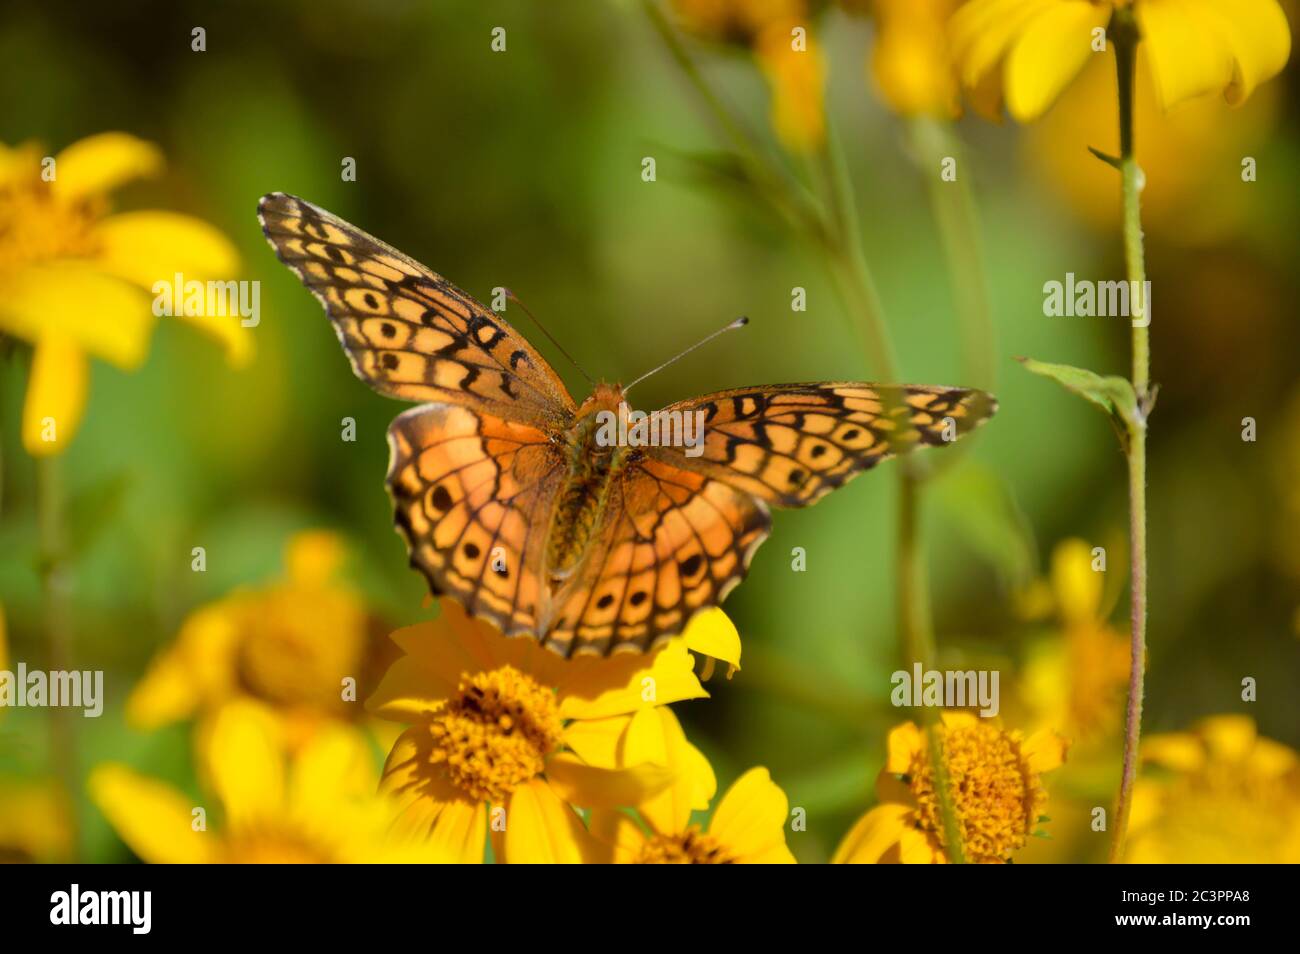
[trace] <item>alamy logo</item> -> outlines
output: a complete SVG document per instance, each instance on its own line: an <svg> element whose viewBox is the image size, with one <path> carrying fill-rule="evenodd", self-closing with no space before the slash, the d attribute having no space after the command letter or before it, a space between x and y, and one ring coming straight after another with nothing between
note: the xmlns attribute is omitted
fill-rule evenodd
<svg viewBox="0 0 1300 954"><path fill-rule="evenodd" d="M151 929L151 891L81 891L79 884L73 883L69 891L56 891L51 896L50 923L56 925L130 925L134 934L148 934Z"/></svg>
<svg viewBox="0 0 1300 954"><path fill-rule="evenodd" d="M1044 300L1043 311L1047 317L1113 317L1130 318L1134 327L1146 327L1150 324L1151 282L1107 281L1076 280L1073 272L1067 272L1065 282L1053 280L1046 282L1043 287Z"/></svg>
<svg viewBox="0 0 1300 954"><path fill-rule="evenodd" d="M56 671L28 670L25 663L20 662L16 671L0 670L0 709L13 707L20 708L27 707L82 708L84 717L91 718L101 716L103 709L103 671Z"/></svg>
<svg viewBox="0 0 1300 954"><path fill-rule="evenodd" d="M200 281L196 279L186 280L183 274L178 272L169 280L156 280L151 289L155 297L152 308L155 316L226 317L239 317L243 327L256 327L260 322L260 281Z"/></svg>
<svg viewBox="0 0 1300 954"><path fill-rule="evenodd" d="M916 662L911 673L905 670L895 671L891 677L891 703L897 707L928 707L958 709L977 706L982 717L996 717L1000 709L999 671L924 670L920 662Z"/></svg>
<svg viewBox="0 0 1300 954"><path fill-rule="evenodd" d="M686 457L699 457L703 452L705 410L701 409L689 412L679 410L647 412L632 410L626 402L620 402L617 412L602 409L596 416L598 427L595 440L599 446L652 447L667 446L684 447Z"/></svg>

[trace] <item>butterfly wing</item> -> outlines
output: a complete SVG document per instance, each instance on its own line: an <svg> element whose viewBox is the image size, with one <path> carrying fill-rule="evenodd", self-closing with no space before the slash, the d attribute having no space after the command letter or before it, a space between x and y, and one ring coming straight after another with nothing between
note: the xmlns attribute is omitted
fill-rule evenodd
<svg viewBox="0 0 1300 954"><path fill-rule="evenodd" d="M402 253L330 213L296 197L273 192L260 199L259 216L266 237L278 256L322 303L358 376L380 393L410 401L439 401L475 405L501 418L562 426L572 415L574 404L557 374L529 343L505 322L448 281Z"/></svg>
<svg viewBox="0 0 1300 954"><path fill-rule="evenodd" d="M486 618L508 635L543 632L551 603L542 563L546 533L567 465L563 455L543 430L465 406L444 403L423 405L401 414L388 429L391 454L387 485L394 504L397 525L408 545L412 565L425 575L434 593L454 596L470 614Z"/></svg>
<svg viewBox="0 0 1300 954"><path fill-rule="evenodd" d="M955 441L991 417L998 407L992 396L980 390L927 386L880 386L858 383L812 383L745 388L723 391L672 405L659 413L702 414L702 440L699 456L689 456L685 447L645 447L647 456L721 481L778 507L804 507L881 461L920 445L941 446Z"/></svg>
<svg viewBox="0 0 1300 954"><path fill-rule="evenodd" d="M770 511L763 501L703 474L642 456L623 467L609 495L601 530L577 577L556 593L555 610L543 644L563 655L607 655L617 652L648 652L668 637L681 633L694 613L719 604L744 575L754 552L770 532Z"/></svg>

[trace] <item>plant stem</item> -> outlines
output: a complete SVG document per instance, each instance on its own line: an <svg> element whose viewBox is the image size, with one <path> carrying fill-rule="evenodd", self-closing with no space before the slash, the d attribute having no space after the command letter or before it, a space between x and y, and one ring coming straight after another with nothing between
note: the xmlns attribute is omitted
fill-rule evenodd
<svg viewBox="0 0 1300 954"><path fill-rule="evenodd" d="M36 489L39 544L39 566L44 599L44 622L48 668L53 672L71 671L71 643L68 598L69 582L65 563L63 497L57 456L43 456L36 459ZM80 855L79 795L80 789L75 725L71 709L61 706L50 706L51 746L55 772L66 790L72 812L70 820L74 862Z"/></svg>
<svg viewBox="0 0 1300 954"><path fill-rule="evenodd" d="M1147 612L1146 442L1147 420L1152 400L1149 372L1150 354L1149 341L1150 303L1142 290L1146 281L1140 211L1141 171L1134 158L1133 111L1134 64L1139 34L1131 13L1125 9L1117 10L1111 27L1117 65L1124 248L1127 274L1134 297L1142 300L1142 326L1132 324L1132 381L1137 399L1136 413L1128 425L1127 449L1130 528L1131 654L1122 775L1114 814L1110 861L1115 864L1122 860L1137 769L1144 690Z"/></svg>

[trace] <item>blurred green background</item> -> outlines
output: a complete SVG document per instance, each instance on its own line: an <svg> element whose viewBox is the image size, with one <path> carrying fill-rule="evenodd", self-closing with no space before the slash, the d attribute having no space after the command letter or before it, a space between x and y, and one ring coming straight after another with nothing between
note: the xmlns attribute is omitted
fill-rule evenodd
<svg viewBox="0 0 1300 954"><path fill-rule="evenodd" d="M286 536L299 527L335 527L355 545L368 595L394 626L429 617L383 493L386 425L403 406L375 395L353 376L321 309L265 246L254 212L260 194L283 189L327 208L424 262L482 300L508 285L593 374L625 382L740 313L753 322L637 388L643 409L719 388L771 382L866 377L867 368L822 263L750 198L701 177L689 154L716 150L716 136L636 3L472 3L285 2L6 5L0 25L0 141L40 140L53 151L92 132L121 129L158 143L169 159L166 175L121 192L118 208L172 208L213 222L240 247L243 278L263 282L255 362L238 372L192 330L163 320L144 369L128 375L96 362L85 424L62 463L75 521L87 529L71 574L75 667L106 669L107 712L80 725L82 764L113 758L193 788L185 727L145 735L125 728L120 706L149 659L195 606L277 573ZM1300 379L1297 375L1297 135L1294 69L1270 85L1278 104L1253 152L1262 171L1237 226L1193 243L1149 226L1148 265L1154 287L1153 374L1161 389L1151 432L1151 612L1147 730L1179 730L1206 713L1248 711L1271 738L1299 745L1297 615L1300 599ZM1027 159L1028 132L964 119L958 128L979 211L993 319L999 414L928 495L923 519L944 665L1014 667L1031 630L1012 613L1011 590L1042 571L1054 543L1072 535L1108 547L1114 575L1125 565L1124 463L1108 423L1089 406L1015 364L1017 354L1124 374L1129 346L1123 321L1043 317L1042 283L1066 274L1113 279L1123 272L1117 233L1091 227ZM811 823L789 843L801 861L823 860L870 800L887 729L909 716L888 706L889 673L896 669L894 482L886 466L808 511L777 513L773 535L726 606L745 640L742 672L710 681L711 701L677 706L689 736L712 759L723 787L749 766L763 763ZM833 10L821 34L830 66L828 105L845 140L867 246L906 380L964 385L954 295L926 184L903 125L874 98L864 71L872 25ZM14 660L42 661L33 466L17 439L26 362L12 354L0 369L4 463L0 587ZM48 772L45 713L17 709L0 724L0 775ZM765 130L767 91L745 56L705 49L701 61L732 104ZM82 800L90 858L125 861L131 854ZM582 397L584 381L513 309L507 313ZM1259 679L1259 702L1240 702L1242 677ZM1231 155L1215 190L1241 187ZM190 548L207 547L208 572L190 572ZM190 51L191 27L207 28L207 52ZM791 312L791 287L807 288L808 311ZM490 51L492 27L507 28L507 52ZM340 441L342 417L357 418L357 442ZM1258 420L1258 442L1240 440L1244 416ZM641 181L642 157L657 158L657 182ZM357 182L340 181L342 158L356 158ZM807 549L807 572L790 571L794 546Z"/></svg>

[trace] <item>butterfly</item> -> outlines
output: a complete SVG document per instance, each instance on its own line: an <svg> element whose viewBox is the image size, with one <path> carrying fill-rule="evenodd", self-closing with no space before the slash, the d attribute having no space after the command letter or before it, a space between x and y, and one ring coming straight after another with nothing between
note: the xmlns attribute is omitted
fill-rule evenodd
<svg viewBox="0 0 1300 954"><path fill-rule="evenodd" d="M979 390L946 387L830 382L736 388L678 402L656 413L661 421L700 422L691 447L646 439L648 425L635 426L618 442L604 425L626 407L622 386L599 382L579 406L546 360L502 318L415 260L317 206L285 193L271 193L259 202L259 220L274 251L323 305L357 376L381 394L420 404L398 415L390 426L387 486L412 565L425 576L434 594L449 596L508 635L531 637L562 656L650 651L683 630L695 614L720 604L743 577L771 526L770 507L806 507L882 460L921 445L944 445L970 431L996 412L995 399Z"/></svg>

